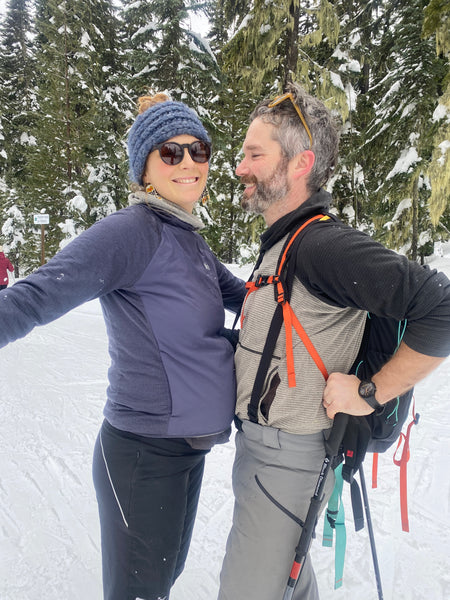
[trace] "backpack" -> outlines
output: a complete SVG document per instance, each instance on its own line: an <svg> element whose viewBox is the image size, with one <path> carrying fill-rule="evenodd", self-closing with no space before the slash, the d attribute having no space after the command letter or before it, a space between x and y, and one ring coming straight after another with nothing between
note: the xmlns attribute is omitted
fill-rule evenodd
<svg viewBox="0 0 450 600"><path fill-rule="evenodd" d="M406 494L406 467L409 457L409 437L411 426L417 423L419 417L413 408L413 419L405 436L401 431L408 415L413 395L413 388L404 394L386 403L381 410L362 417L350 416L338 457L335 463L336 485L326 513L323 545L332 546L333 530L343 527L343 512L341 500L343 479L350 484L353 512L356 531L364 526L363 506L359 487L354 476L359 470L362 484L362 463L367 452L374 453L373 487L376 487L376 472L378 453L384 452L398 441L397 451L403 443L403 451L400 461L393 460L400 468L402 527L404 531L409 531ZM277 305L269 329L255 379L248 410L248 418L257 423L259 401L276 342L283 324L286 332L286 352L289 386L295 388L295 379L292 338L292 328L296 331L326 380L328 375L324 364L291 307L289 302L295 275L297 251L306 229L310 227L327 226L331 223L343 225L334 215L324 212L305 221L289 234L280 254L275 274L268 276L259 275L254 282L247 282L248 295L262 286L273 285ZM354 374L363 380L369 379L389 360L399 347L406 327L406 321L398 321L392 318L368 314L358 355L349 373ZM346 545L336 539L336 588L342 586L343 556ZM254 269L259 267L261 256Z"/></svg>

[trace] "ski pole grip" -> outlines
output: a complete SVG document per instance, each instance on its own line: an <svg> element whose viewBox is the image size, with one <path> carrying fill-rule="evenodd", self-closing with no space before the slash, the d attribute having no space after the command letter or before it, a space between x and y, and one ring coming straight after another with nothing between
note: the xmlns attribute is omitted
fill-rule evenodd
<svg viewBox="0 0 450 600"><path fill-rule="evenodd" d="M349 418L349 415L345 413L336 413L330 435L326 443L326 447L327 453L331 458L338 455L340 446L345 433Z"/></svg>

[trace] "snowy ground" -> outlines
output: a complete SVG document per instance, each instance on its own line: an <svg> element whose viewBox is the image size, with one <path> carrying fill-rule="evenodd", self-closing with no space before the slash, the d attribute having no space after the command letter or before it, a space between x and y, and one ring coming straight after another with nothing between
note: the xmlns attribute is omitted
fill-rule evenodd
<svg viewBox="0 0 450 600"><path fill-rule="evenodd" d="M96 502L91 477L91 453L102 416L108 360L104 327L98 301L85 304L64 317L0 351L0 600L101 600L99 533ZM450 359L416 389L416 407L422 418L412 433L412 455L408 470L410 533L401 532L398 484L399 472L392 462L392 451L380 457L379 489L369 491L385 600L448 600L450 596L450 554L448 549L450 481L448 462L450 443ZM231 471L234 448L232 442L216 447L209 456L191 550L184 572L175 586L170 600L215 600L221 562L232 513ZM352 530L351 517L348 509L348 550L343 588L333 591L334 550L321 547L321 527L312 549L322 600L377 600L377 594L373 574L367 530L356 533ZM445 245L442 257L434 259L432 264L450 274L450 245ZM366 477L369 485L371 460L367 460Z"/></svg>

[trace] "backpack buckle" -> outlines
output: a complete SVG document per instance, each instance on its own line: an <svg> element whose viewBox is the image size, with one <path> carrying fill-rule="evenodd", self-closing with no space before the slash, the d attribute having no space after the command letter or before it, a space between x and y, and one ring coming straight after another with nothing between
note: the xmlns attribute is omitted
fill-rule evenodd
<svg viewBox="0 0 450 600"><path fill-rule="evenodd" d="M268 275L258 275L254 282L253 283L256 288L262 287L264 286L278 283L279 279L279 277L278 276Z"/></svg>

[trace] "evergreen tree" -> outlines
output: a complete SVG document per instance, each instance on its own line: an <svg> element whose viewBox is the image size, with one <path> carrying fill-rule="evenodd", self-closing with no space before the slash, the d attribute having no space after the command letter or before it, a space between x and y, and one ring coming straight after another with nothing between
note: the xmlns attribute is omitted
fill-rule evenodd
<svg viewBox="0 0 450 600"><path fill-rule="evenodd" d="M243 188L235 172L248 124L248 118L256 102L254 96L243 88L240 79L226 73L223 67L223 57L221 50L228 39L228 27L229 17L225 17L225 7L222 2L210 4L206 9L211 21L209 38L212 50L216 53L222 79L216 90L215 97L209 108L214 126L212 130L214 143L208 186L211 198L206 207L200 211L207 225L203 233L209 244L220 259L226 263L237 262L241 263L254 262L259 248L259 235L264 228L262 217L256 218L242 210L240 204Z"/></svg>
<svg viewBox="0 0 450 600"><path fill-rule="evenodd" d="M376 203L367 186L367 180L371 180L370 165L367 152L364 147L366 130L375 115L374 100L371 90L371 84L375 67L373 63L374 47L380 44L381 14L379 8L380 0L356 1L345 0L335 4L340 24L340 32L337 47L326 49L328 67L333 77L336 86L341 88L346 94L348 107L347 115L343 123L340 145L339 167L332 183L334 203L340 217L355 227L365 230L372 234L376 234L372 218ZM318 50L323 55L327 45L323 40ZM340 114L345 117L345 111Z"/></svg>
<svg viewBox="0 0 450 600"><path fill-rule="evenodd" d="M369 155L370 177L366 171L366 180L372 194L378 201L374 219L377 226L379 238L389 246L406 251L413 259L431 252L434 235L428 207L430 190L426 175L433 148L433 137L436 131L433 115L445 72L443 61L436 57L432 41L421 38L424 4L423 0L413 0L408 3L395 3L387 5L383 17L383 29L380 44L373 52L372 84L368 93L372 95L374 115L365 132L366 142L361 150Z"/></svg>
<svg viewBox="0 0 450 600"><path fill-rule="evenodd" d="M335 86L335 79L325 64L337 43L339 34L339 24L334 5L327 0L308 0L300 4L297 0L282 0L276 3L268 3L263 0L251 2L228 0L221 0L224 4L224 13L228 21L228 27L235 27L235 32L224 49L224 67L226 72L242 79L243 85L257 96L266 96L284 89L287 83L294 80L300 83L307 89L325 99L330 108L339 110L345 117L348 112L347 100L344 92L339 85ZM317 60L316 48L323 43L330 50L327 56Z"/></svg>
<svg viewBox="0 0 450 600"><path fill-rule="evenodd" d="M340 164L331 185L339 215L413 257L428 254L435 239L449 237L450 211L448 204L449 173L450 101L448 2L436 0L412 0L408 4L385 0L320 0L265 2L259 0L206 0L202 4L189 0L124 0L117 14L112 0L36 0L36 15L30 10L30 0L9 0L0 29L0 192L1 238L15 264L33 268L39 264L40 230L32 225L35 212L50 213L50 225L46 230L46 256L52 255L64 241L126 202L127 182L126 133L134 118L136 97L148 92L165 91L175 100L182 100L196 110L214 140L208 187L212 200L199 210L207 225L203 235L224 262L253 260L263 222L240 209L241 187L235 171L251 112L261 97L278 94L292 78L325 101L343 119ZM205 11L211 22L209 41L196 30L194 15Z"/></svg>
<svg viewBox="0 0 450 600"><path fill-rule="evenodd" d="M216 124L216 132L213 156L211 163L208 188L212 199L202 212L208 224L204 236L219 259L226 263L237 263L254 262L259 248L259 235L264 228L263 219L246 213L240 206L243 188L235 172L248 124L248 117L254 106L254 100L230 81L230 87L224 85L214 107L213 119Z"/></svg>
<svg viewBox="0 0 450 600"><path fill-rule="evenodd" d="M83 185L84 196L90 200L89 211L89 219L87 225L117 209L121 208L126 204L127 196L128 162L127 163L125 136L128 124L127 117L130 113L129 108L132 102L127 87L123 84L122 65L125 59L125 51L121 42L120 30L121 24L111 0L93 2L92 24L98 35L95 39L95 49L98 57L97 70L91 73L90 84L96 90L95 109L96 142L93 153L88 157L89 161L85 169L86 176Z"/></svg>
<svg viewBox="0 0 450 600"><path fill-rule="evenodd" d="M434 34L436 41L436 54L446 61L447 71L443 84L443 92L439 99L433 116L439 126L434 139L434 148L428 172L430 178L431 192L429 201L430 207L430 217L433 225L443 230L445 239L450 236L450 208L449 204L450 190L450 72L448 68L448 64L450 53L450 2L442 0L431 0L425 11L425 16L423 28L423 35L426 39Z"/></svg>
<svg viewBox="0 0 450 600"><path fill-rule="evenodd" d="M191 29L189 15L200 10L199 5L181 0L152 0L137 3L132 0L123 0L124 43L127 49L126 74L131 95L135 98L150 91L168 91L173 100L181 100L200 112L202 107L207 107L214 96L216 87L220 82L220 72L214 56L206 40L200 35ZM208 121L208 112L199 115Z"/></svg>
<svg viewBox="0 0 450 600"><path fill-rule="evenodd" d="M46 255L52 256L63 243L91 224L98 218L115 209L120 202L118 195L120 166L123 162L122 121L123 107L117 104L118 92L114 98L111 91L113 80L112 68L117 64L114 45L116 28L111 1L67 0L61 3L56 0L38 0L37 5L37 70L40 75L37 84L38 106L35 131L36 143L30 157L35 212L43 211L51 215L46 242Z"/></svg>
<svg viewBox="0 0 450 600"><path fill-rule="evenodd" d="M291 76L318 96L324 98L329 107L338 111L343 121L340 167L332 183L335 202L341 217L369 231L388 245L408 251L412 257L429 252L435 234L430 216L435 213L441 215L448 194L439 192L447 181L449 169L446 169L448 130L442 125L429 175L440 179L429 208L430 187L427 176L437 126L432 117L446 71L443 60L433 55L429 39L420 38L424 4L419 0L406 4L383 0L327 2L287 2L270 3L229 0L220 0L219 6L226 23L225 32L236 31L224 48L226 73L241 76L245 87L260 95L272 94L274 81L279 90ZM437 26L441 48L448 33L448 22L441 16ZM446 95L443 95L434 117L445 112ZM441 0L432 0L433 4L443 13Z"/></svg>
<svg viewBox="0 0 450 600"><path fill-rule="evenodd" d="M9 0L0 28L0 136L2 148L0 154L0 210L1 236L0 240L7 250L17 272L23 260L23 253L32 220L29 208L27 183L30 176L27 160L27 148L36 142L31 133L33 121L31 109L35 104L34 89L35 73L31 42L32 27L29 0Z"/></svg>

